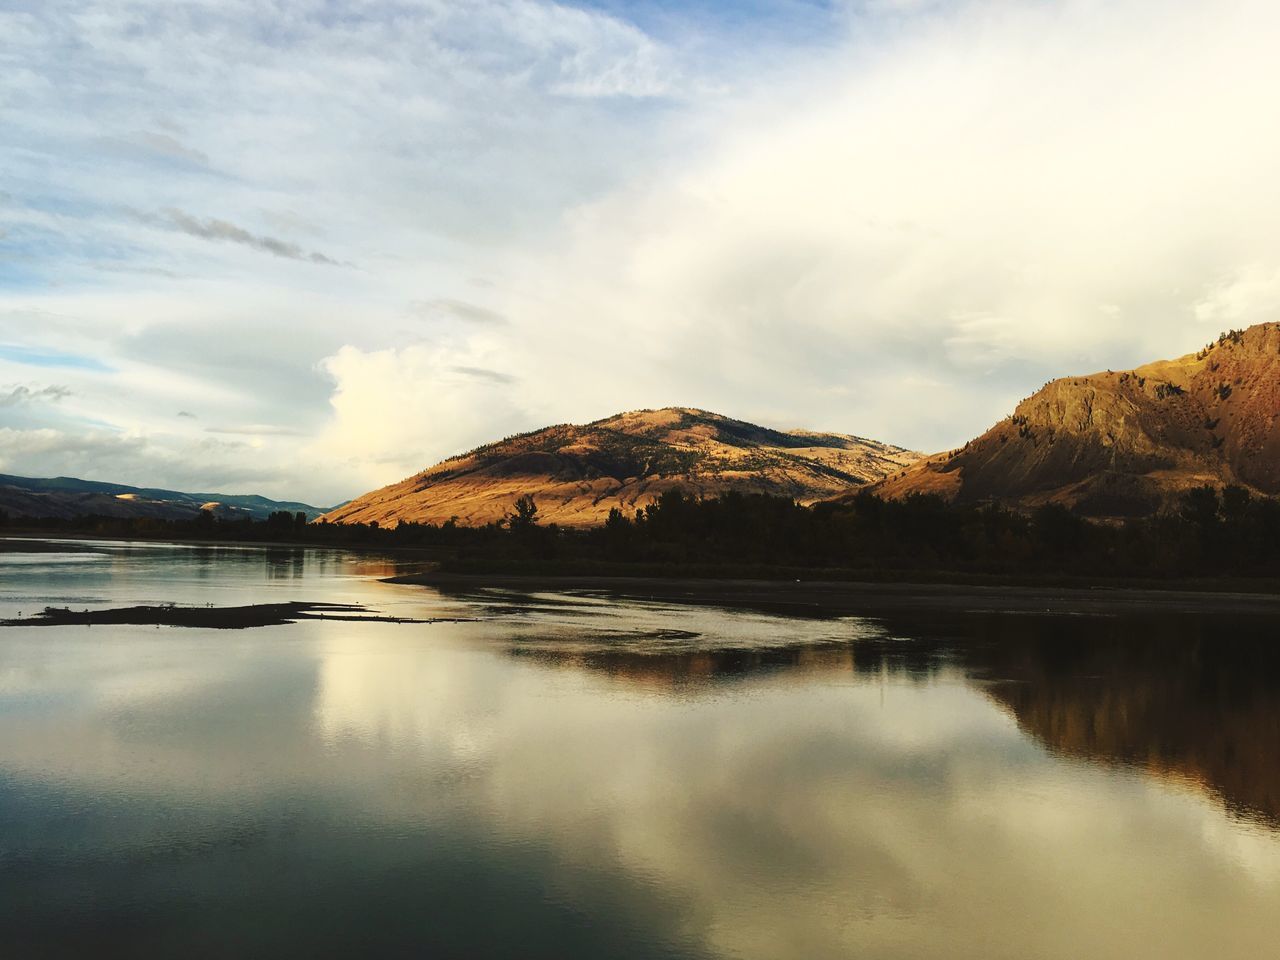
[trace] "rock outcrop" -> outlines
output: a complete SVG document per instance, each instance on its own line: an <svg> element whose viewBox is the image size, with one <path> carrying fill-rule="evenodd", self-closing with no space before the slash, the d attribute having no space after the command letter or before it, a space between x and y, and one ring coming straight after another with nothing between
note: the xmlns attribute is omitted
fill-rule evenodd
<svg viewBox="0 0 1280 960"><path fill-rule="evenodd" d="M1202 350L1175 360L1154 362L1131 371L1098 373L1052 381L1017 407L1012 415L960 449L929 457L875 485L874 491L890 499L925 492L970 502L992 500L1025 506L1057 501L1097 516L1127 516L1154 512L1193 486L1238 484L1267 495L1280 492L1280 324L1265 324L1226 334Z"/></svg>

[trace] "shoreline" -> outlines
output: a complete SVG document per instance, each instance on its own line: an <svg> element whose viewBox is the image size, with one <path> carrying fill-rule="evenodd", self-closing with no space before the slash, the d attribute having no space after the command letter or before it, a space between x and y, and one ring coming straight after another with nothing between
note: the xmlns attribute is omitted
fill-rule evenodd
<svg viewBox="0 0 1280 960"><path fill-rule="evenodd" d="M482 574L432 572L385 578L386 583L432 587L446 593L465 593L484 589L597 594L624 599L749 608L820 617L884 613L936 612L1006 612L1063 615L1096 615L1140 611L1169 614L1202 614L1219 612L1280 618L1280 594L1248 591L1214 591L1121 586L994 585L986 584L812 580L710 579L654 577Z"/></svg>
<svg viewBox="0 0 1280 960"><path fill-rule="evenodd" d="M20 551L6 550L5 545L14 542L38 544L66 543L77 541L102 543L139 544L168 544L181 546L242 548L278 548L346 551L351 553L387 556L406 556L419 555L425 560L439 560L439 548L416 546L395 546L385 547L335 543L331 544L302 541L278 540L206 540L187 538L126 537L87 533L72 533L56 536L27 532L0 532L0 552L50 552L45 550Z"/></svg>
<svg viewBox="0 0 1280 960"><path fill-rule="evenodd" d="M1225 612L1280 616L1280 580L1239 578L1167 580L1102 579L1090 580L1069 576L1022 577L954 571L886 571L780 568L751 570L696 567L684 572L656 574L644 569L602 572L452 571L439 567L440 551L430 548L307 543L295 541L214 541L183 539L124 538L87 534L52 537L7 532L0 536L0 552L49 552L40 546L73 541L251 549L309 549L399 560L434 568L379 579L386 583L435 587L447 592L466 592L487 588L530 591L591 592L622 598L709 605L748 606L801 615L828 616L877 611L896 612L950 610L1029 612L1068 614L1142 609L1163 612ZM6 550L14 542L30 545L31 550Z"/></svg>

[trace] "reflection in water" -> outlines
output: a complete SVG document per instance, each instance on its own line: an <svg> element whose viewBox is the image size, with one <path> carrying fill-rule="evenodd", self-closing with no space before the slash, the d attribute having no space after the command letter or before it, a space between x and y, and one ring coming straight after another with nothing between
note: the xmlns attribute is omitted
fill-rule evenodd
<svg viewBox="0 0 1280 960"><path fill-rule="evenodd" d="M691 685L746 680L764 672L796 670L827 674L846 673L859 680L890 675L895 679L925 680L937 673L943 660L926 649L902 644L886 646L867 641L825 642L814 645L792 643L779 647L720 648L674 652L644 648L651 636L640 633L632 637L614 638L598 648L569 651L530 645L526 637L508 648L509 656L547 662L572 670L591 670L628 683L678 692Z"/></svg>
<svg viewBox="0 0 1280 960"><path fill-rule="evenodd" d="M261 551L243 553L112 559L127 577L75 572L42 588L52 601L89 588L114 603L147 593L222 592L242 603L313 598L361 603L403 616L490 612L489 622L408 625L307 622L243 634L116 627L16 629L0 636L0 937L15 956L133 955L313 956L838 958L1266 957L1280 938L1280 842L1266 753L1275 758L1276 668L1258 624L980 615L821 620L550 596L459 600L360 579L349 557L304 553L301 579L271 577ZM39 586L0 577L0 608ZM1171 774L1208 792L1169 787Z"/></svg>
<svg viewBox="0 0 1280 960"><path fill-rule="evenodd" d="M776 647L697 649L698 633L688 635L690 649L670 650L669 636L641 631L603 637L588 635L575 646L545 631L511 645L509 654L602 672L613 678L654 687L739 678L755 672L785 669L846 671L856 676L924 680L949 662L983 683L986 694L1013 714L1020 727L1059 754L1137 766L1153 774L1198 787L1220 798L1232 812L1280 826L1280 650L1275 643L1275 625L1262 618L1147 614L1101 617L1033 617L987 613L942 617L897 615L876 622L860 621L844 642L803 643L793 637Z"/></svg>
<svg viewBox="0 0 1280 960"><path fill-rule="evenodd" d="M271 546L264 549L262 553L266 568L267 577L271 579L300 579L305 575L307 552L304 548Z"/></svg>
<svg viewBox="0 0 1280 960"><path fill-rule="evenodd" d="M571 901L587 895L601 863L688 906L675 928L712 955L737 957L1248 956L1280 932L1280 846L1273 835L1225 816L1215 805L1105 767L1063 765L1027 740L1005 712L991 709L988 683L972 684L966 644L920 644L928 653L903 657L908 641L875 635L849 645L792 637L794 647L689 650L708 634L732 628L715 613L668 612L689 627L680 638L653 628L655 610L639 608L632 637L564 618L539 633L520 625L505 646L515 670L469 649L434 658L434 672L413 676L409 652L381 645L326 661L318 701L320 721L334 743L353 740L391 756L415 754L459 787L468 810L511 846L551 842L558 860L546 881ZM397 795L410 811L428 802L440 809L440 794L420 784ZM387 816L413 816L393 803Z"/></svg>
<svg viewBox="0 0 1280 960"><path fill-rule="evenodd" d="M1020 726L1057 752L1091 759L1133 764L1156 774L1191 783L1218 795L1235 814L1265 818L1272 826L1280 826L1280 656L1273 624L1239 619L1224 623L1217 619L1185 616L1098 620L1086 630L1071 622L1051 621L1034 626L990 622L984 626L985 643L970 658L991 677L1006 679L987 688L990 695L1013 712Z"/></svg>

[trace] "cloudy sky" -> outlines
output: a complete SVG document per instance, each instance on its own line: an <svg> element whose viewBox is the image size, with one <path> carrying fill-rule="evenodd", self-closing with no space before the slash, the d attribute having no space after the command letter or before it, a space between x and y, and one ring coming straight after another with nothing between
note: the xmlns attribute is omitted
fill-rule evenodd
<svg viewBox="0 0 1280 960"><path fill-rule="evenodd" d="M833 429L933 451L964 442L1050 378L1188 352L1226 328L1280 317L1280 57L1280 7L1271 0L598 0L7 0L0 16L0 471L339 501L478 443L552 422L592 420L626 408L689 404L776 426Z"/></svg>

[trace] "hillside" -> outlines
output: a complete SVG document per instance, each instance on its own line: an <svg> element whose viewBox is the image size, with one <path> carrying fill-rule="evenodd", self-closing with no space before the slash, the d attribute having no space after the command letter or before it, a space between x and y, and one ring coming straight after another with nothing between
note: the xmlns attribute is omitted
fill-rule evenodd
<svg viewBox="0 0 1280 960"><path fill-rule="evenodd" d="M961 449L929 457L877 484L874 491L891 499L922 491L971 502L992 499L1024 506L1057 501L1098 517L1153 513L1193 486L1238 484L1264 494L1280 494L1280 325L1271 322L1226 334L1202 350L1175 360L1155 362L1130 371L1107 372L1055 380L1017 406L1013 414Z"/></svg>
<svg viewBox="0 0 1280 960"><path fill-rule="evenodd" d="M558 425L497 442L445 461L403 481L364 495L325 516L329 522L373 522L389 526L404 521L443 523L455 516L461 524L480 525L502 518L521 494L534 495L542 521L580 527L601 523L614 506L632 512L675 486L703 496L731 490L787 496L808 504L880 479L917 459L919 455L892 445L845 435L773 430L688 407L624 413L585 425Z"/></svg>
<svg viewBox="0 0 1280 960"><path fill-rule="evenodd" d="M91 514L119 518L150 517L164 519L190 519L205 507L222 518L248 517L262 520L275 511L304 512L310 517L318 516L324 509L302 503L277 501L254 495L232 495L213 493L188 493L156 488L140 488L127 485L65 477L49 478L31 478L0 474L0 511L13 518L50 518L67 519Z"/></svg>

